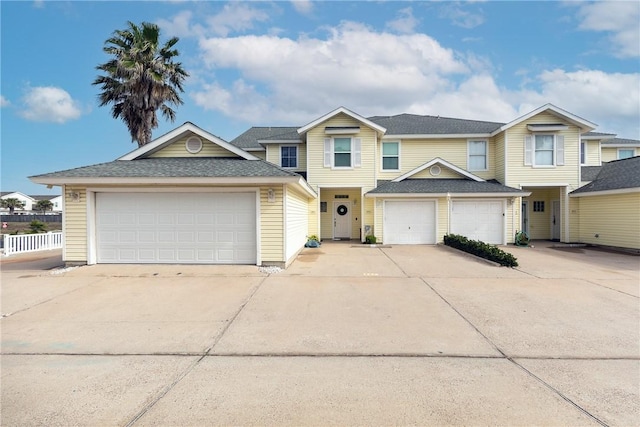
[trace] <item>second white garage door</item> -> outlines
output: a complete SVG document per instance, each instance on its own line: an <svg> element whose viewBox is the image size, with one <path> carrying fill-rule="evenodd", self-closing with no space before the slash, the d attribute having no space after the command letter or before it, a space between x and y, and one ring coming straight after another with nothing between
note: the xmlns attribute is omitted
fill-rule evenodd
<svg viewBox="0 0 640 427"><path fill-rule="evenodd" d="M435 201L386 201L384 205L384 236L383 240L385 244L436 244L436 214Z"/></svg>
<svg viewBox="0 0 640 427"><path fill-rule="evenodd" d="M222 264L253 264L257 263L256 236L256 193L96 193L96 242L98 263L193 263Z"/></svg>
<svg viewBox="0 0 640 427"><path fill-rule="evenodd" d="M490 201L484 201L452 201L451 210L451 233L465 236L470 239L477 240L492 244L504 244L504 202L500 200Z"/></svg>

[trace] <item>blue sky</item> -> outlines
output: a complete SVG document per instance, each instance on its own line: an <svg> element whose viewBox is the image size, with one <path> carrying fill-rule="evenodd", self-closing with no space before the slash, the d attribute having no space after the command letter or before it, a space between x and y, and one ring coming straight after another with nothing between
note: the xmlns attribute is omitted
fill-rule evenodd
<svg viewBox="0 0 640 427"><path fill-rule="evenodd" d="M49 190L28 180L27 176L109 161L135 149L124 123L111 117L110 107L97 107L98 88L91 84L98 74L95 66L109 59L101 48L114 30L124 28L127 21L158 23L164 40L178 35L181 62L190 74L175 123L162 121L153 138L189 121L229 141L253 125L282 125L301 126L342 105L364 116L410 113L507 122L546 103L552 103L599 125L597 131L616 133L621 137L640 139L640 2L373 2L314 2L310 1L202 2L177 1L165 2L5 2L0 2L1 26L1 191L18 191L28 194L59 194L60 188Z"/></svg>

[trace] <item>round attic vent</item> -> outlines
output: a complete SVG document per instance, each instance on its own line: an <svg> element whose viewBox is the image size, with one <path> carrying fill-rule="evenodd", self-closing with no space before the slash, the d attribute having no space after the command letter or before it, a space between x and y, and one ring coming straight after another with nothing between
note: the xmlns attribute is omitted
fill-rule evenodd
<svg viewBox="0 0 640 427"><path fill-rule="evenodd" d="M441 170L440 166L436 165L432 165L430 169L430 173L432 176L436 176L440 175L441 171Z"/></svg>
<svg viewBox="0 0 640 427"><path fill-rule="evenodd" d="M186 150L190 153L195 154L201 151L202 147L202 142L200 138L196 137L191 137L189 138L188 138L185 144Z"/></svg>

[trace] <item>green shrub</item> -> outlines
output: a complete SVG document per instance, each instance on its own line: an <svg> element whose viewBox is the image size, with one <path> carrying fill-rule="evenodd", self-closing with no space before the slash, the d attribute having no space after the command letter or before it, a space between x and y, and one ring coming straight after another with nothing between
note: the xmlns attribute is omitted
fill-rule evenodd
<svg viewBox="0 0 640 427"><path fill-rule="evenodd" d="M47 231L47 224L41 221L38 220L34 220L30 222L30 233L32 234L43 233Z"/></svg>
<svg viewBox="0 0 640 427"><path fill-rule="evenodd" d="M496 262L504 266L511 267L518 267L517 259L512 254L505 252L496 246L485 243L481 241L471 240L461 235L449 234L444 236L444 241L445 245L458 249L476 256Z"/></svg>
<svg viewBox="0 0 640 427"><path fill-rule="evenodd" d="M371 235L367 235L365 238L365 243L368 244L374 244L377 242L377 238L375 236Z"/></svg>

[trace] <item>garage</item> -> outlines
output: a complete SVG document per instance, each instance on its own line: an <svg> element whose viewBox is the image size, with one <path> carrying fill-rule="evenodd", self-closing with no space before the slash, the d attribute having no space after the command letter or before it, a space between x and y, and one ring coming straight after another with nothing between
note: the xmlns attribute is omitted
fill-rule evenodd
<svg viewBox="0 0 640 427"><path fill-rule="evenodd" d="M451 206L451 233L465 236L471 239L493 244L504 244L504 202L501 200L463 200L453 200Z"/></svg>
<svg viewBox="0 0 640 427"><path fill-rule="evenodd" d="M124 193L108 192L96 193L96 251L98 263L240 264L257 264L256 221L256 192L248 192L193 193L189 192L174 193L160 192L149 193L139 192Z"/></svg>
<svg viewBox="0 0 640 427"><path fill-rule="evenodd" d="M436 201L385 201L384 206L384 236L383 241L387 244L436 244Z"/></svg>

